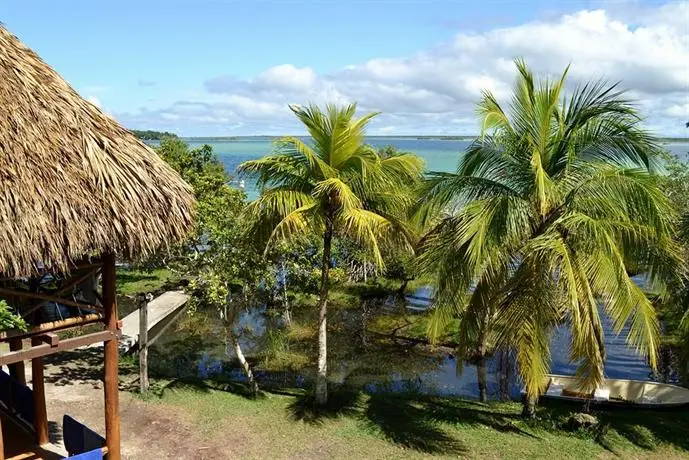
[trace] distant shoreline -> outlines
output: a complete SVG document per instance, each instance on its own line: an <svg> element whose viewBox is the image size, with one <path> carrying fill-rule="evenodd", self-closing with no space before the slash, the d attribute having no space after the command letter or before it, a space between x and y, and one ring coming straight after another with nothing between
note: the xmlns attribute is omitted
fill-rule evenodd
<svg viewBox="0 0 689 460"><path fill-rule="evenodd" d="M262 140L269 141L292 136L290 135L278 136L256 135L250 135L248 136L199 136L181 137L181 139L188 141L206 141L227 142L249 140L261 141ZM396 139L413 140L427 140L450 141L469 141L474 139L478 136L449 136L427 135L409 135L387 136L378 136L375 135L366 137L372 139L388 139L392 140ZM689 138L660 137L658 140L664 143L670 142L677 143L689 143ZM306 137L306 135L296 135L292 137Z"/></svg>
<svg viewBox="0 0 689 460"><path fill-rule="evenodd" d="M277 136L255 135L253 136L198 136L182 137L180 138L189 141L230 141L253 140L274 140L286 137L307 137L307 135L285 135ZM425 135L405 135L383 136L377 136L373 135L366 137L372 139L384 139L427 140L441 140L445 141L468 140L472 140L476 138L476 136L447 136Z"/></svg>

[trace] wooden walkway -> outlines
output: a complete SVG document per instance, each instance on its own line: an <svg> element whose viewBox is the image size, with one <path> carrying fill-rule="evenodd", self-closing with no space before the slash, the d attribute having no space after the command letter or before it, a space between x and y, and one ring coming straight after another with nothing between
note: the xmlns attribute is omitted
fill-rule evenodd
<svg viewBox="0 0 689 460"><path fill-rule="evenodd" d="M175 321L183 311L190 297L182 291L168 291L153 299L148 305L148 342L151 343ZM122 337L120 341L120 349L121 353L127 353L137 346L139 334L139 308L122 319Z"/></svg>
<svg viewBox="0 0 689 460"><path fill-rule="evenodd" d="M148 342L151 343L175 321L184 310L189 299L188 295L181 291L168 291L153 299L148 305ZM122 319L122 336L119 342L119 349L121 354L126 354L138 347L139 329L139 309L137 309ZM98 343L87 346L90 347L102 347L102 343Z"/></svg>

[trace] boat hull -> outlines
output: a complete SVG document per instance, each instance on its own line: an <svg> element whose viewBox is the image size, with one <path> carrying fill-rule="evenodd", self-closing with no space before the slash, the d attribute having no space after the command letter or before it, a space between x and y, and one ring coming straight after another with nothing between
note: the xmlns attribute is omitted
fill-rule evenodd
<svg viewBox="0 0 689 460"><path fill-rule="evenodd" d="M576 404L588 404L610 408L623 409L670 410L689 407L689 389L669 384L634 380L614 379L608 379L597 389L593 392L582 392L577 379L570 376L546 375L546 390L540 399L566 402Z"/></svg>

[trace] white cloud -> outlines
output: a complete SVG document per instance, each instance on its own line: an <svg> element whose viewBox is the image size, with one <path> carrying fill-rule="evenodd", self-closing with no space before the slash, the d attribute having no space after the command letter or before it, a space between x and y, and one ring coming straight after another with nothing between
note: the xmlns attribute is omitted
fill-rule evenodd
<svg viewBox="0 0 689 460"><path fill-rule="evenodd" d="M230 75L212 78L204 82L204 91L192 100L181 101L163 109L118 115L127 124L138 123L136 127L163 127L187 134L249 134L253 133L282 134L271 130L297 131L298 126L287 108L288 103L359 101L361 110L379 110L385 113L371 125L371 133L392 134L431 133L470 134L477 130L473 107L483 89L490 89L500 98L509 97L514 76L513 58L522 56L536 73L556 76L570 63L570 87L587 79L603 77L621 83L638 102L649 127L660 130L662 134L685 135L684 123L689 117L689 3L685 1L661 5L623 4L616 2L605 10L585 10L554 18L474 33L459 33L450 41L406 57L374 59L330 72L317 74L312 68L283 64L268 69L249 79L240 79ZM170 119L170 114L179 115L178 119Z"/></svg>
<svg viewBox="0 0 689 460"><path fill-rule="evenodd" d="M252 85L258 89L265 88L272 91L276 90L299 91L309 90L316 81L317 77L314 71L308 67L304 68L298 68L290 64L286 64L273 67L261 73Z"/></svg>

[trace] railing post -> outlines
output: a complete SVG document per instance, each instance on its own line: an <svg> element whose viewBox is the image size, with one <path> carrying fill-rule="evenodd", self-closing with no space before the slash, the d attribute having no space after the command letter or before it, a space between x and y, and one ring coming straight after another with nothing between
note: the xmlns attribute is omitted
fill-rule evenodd
<svg viewBox="0 0 689 460"><path fill-rule="evenodd" d="M34 426L36 441L39 446L49 443L48 430L48 424L46 402L45 396L44 373L43 357L38 357L31 360L32 370L32 389L34 408ZM42 345L42 342L35 336L32 340L32 346Z"/></svg>
<svg viewBox="0 0 689 460"><path fill-rule="evenodd" d="M5 460L4 449L4 442L2 428L2 423L0 419L0 460Z"/></svg>
<svg viewBox="0 0 689 460"><path fill-rule="evenodd" d="M153 297L150 293L145 295L141 294L139 301L139 335L138 339L139 345L140 383L140 392L145 393L149 390L148 367L148 304Z"/></svg>
<svg viewBox="0 0 689 460"><path fill-rule="evenodd" d="M106 329L114 333L116 337L104 342L104 381L105 415L106 443L108 449L107 460L120 460L120 426L118 405L119 405L118 349L117 328L118 316L116 298L116 279L115 256L111 251L102 256L103 265L102 270L103 305L105 316L105 323Z"/></svg>
<svg viewBox="0 0 689 460"><path fill-rule="evenodd" d="M10 375L18 382L26 386L26 381L25 366L23 361L8 366L10 371ZM10 351L17 351L22 350L23 346L21 338L13 338L9 340L9 345Z"/></svg>

